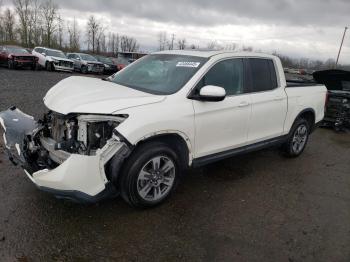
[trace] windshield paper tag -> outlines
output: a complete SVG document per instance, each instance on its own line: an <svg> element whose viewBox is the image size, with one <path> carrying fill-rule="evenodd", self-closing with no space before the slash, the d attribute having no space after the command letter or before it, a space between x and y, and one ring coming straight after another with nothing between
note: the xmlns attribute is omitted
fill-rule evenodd
<svg viewBox="0 0 350 262"><path fill-rule="evenodd" d="M200 64L200 62L178 62L176 66L177 67L187 67L194 68L198 68L198 67Z"/></svg>

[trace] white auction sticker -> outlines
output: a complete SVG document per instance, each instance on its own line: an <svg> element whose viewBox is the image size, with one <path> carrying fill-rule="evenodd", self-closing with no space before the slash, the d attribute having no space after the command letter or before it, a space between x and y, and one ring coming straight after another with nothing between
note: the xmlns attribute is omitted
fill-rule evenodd
<svg viewBox="0 0 350 262"><path fill-rule="evenodd" d="M200 64L200 62L178 62L176 66L177 67L185 67L198 68L198 67Z"/></svg>

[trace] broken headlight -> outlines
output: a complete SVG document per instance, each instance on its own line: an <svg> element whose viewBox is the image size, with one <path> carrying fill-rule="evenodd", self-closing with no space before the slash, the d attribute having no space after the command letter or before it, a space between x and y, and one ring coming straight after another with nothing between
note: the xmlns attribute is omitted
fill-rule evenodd
<svg viewBox="0 0 350 262"><path fill-rule="evenodd" d="M126 115L116 116L86 115L82 115L77 118L78 120L78 129L77 140L83 143L86 147L86 154L93 154L97 150L102 148L106 145L107 141L111 139L113 135L113 131L120 123L124 121L127 117Z"/></svg>
<svg viewBox="0 0 350 262"><path fill-rule="evenodd" d="M112 136L113 135L113 131L119 124L119 122L107 121L103 122L98 122L88 123L87 126L87 147L88 151L95 150L96 150L103 147Z"/></svg>

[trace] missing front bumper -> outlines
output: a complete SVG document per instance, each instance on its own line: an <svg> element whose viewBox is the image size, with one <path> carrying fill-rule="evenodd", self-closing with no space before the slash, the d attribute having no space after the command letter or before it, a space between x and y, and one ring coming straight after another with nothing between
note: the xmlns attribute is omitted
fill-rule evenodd
<svg viewBox="0 0 350 262"><path fill-rule="evenodd" d="M116 194L114 187L107 177L105 172L107 163L113 156L118 155L121 159L125 159L130 153L130 148L126 143L119 141L114 135L102 148L97 150L94 155L87 155L73 154L60 150L56 150L54 146L55 142L51 138L39 137L40 150L45 150L48 154L50 159L57 164L52 168L32 168L38 163L32 163L30 157L30 150L38 146L33 144L34 135L40 130L40 125L35 121L33 117L27 115L14 107L8 110L0 113L0 123L4 130L4 141L7 152L11 161L16 164L20 164L31 181L40 189L52 193L60 198L70 199L79 202L89 203L98 201Z"/></svg>

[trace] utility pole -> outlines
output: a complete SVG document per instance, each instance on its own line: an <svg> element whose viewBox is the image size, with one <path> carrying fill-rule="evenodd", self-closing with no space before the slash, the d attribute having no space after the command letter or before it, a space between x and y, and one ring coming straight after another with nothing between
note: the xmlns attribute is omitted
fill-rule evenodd
<svg viewBox="0 0 350 262"><path fill-rule="evenodd" d="M344 33L343 36L340 47L337 58L335 66L335 68L337 68L339 60L339 59L341 52L344 41L346 34L346 32L348 28L349 27L345 27Z"/></svg>

